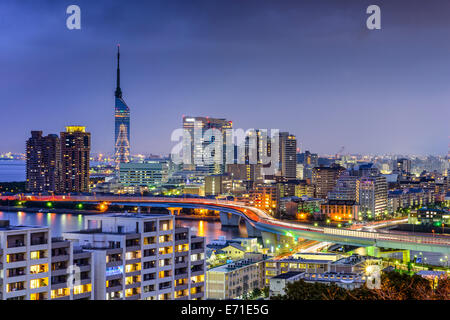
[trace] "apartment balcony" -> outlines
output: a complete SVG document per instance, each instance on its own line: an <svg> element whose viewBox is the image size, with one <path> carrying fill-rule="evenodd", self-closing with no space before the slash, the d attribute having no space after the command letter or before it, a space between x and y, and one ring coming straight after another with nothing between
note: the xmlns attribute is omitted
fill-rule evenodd
<svg viewBox="0 0 450 320"><path fill-rule="evenodd" d="M109 255L118 254L122 254L123 252L123 248L108 248L106 254Z"/></svg>
<svg viewBox="0 0 450 320"><path fill-rule="evenodd" d="M21 273L19 273L11 275L12 276L7 276L7 278L5 280L6 283L10 283L19 282L27 281L27 276L25 272Z"/></svg>
<svg viewBox="0 0 450 320"><path fill-rule="evenodd" d="M190 299L203 299L204 297L204 292L200 292L198 293L194 293L192 294L191 292Z"/></svg>
<svg viewBox="0 0 450 320"><path fill-rule="evenodd" d="M199 270L197 271L191 271L191 276L197 276L205 274L205 271L203 270Z"/></svg>
<svg viewBox="0 0 450 320"><path fill-rule="evenodd" d="M123 289L122 285L120 284L121 285L116 285L111 287L107 287L106 290L107 293L122 291Z"/></svg>
<svg viewBox="0 0 450 320"><path fill-rule="evenodd" d="M122 279L124 275L121 273L117 273L119 274L113 274L105 277L107 278L104 280L109 281L120 279Z"/></svg>
<svg viewBox="0 0 450 320"><path fill-rule="evenodd" d="M24 258L20 258L10 257L10 258L9 262L6 262L5 267L9 269L12 268L24 267L27 263L27 262L24 256Z"/></svg>
<svg viewBox="0 0 450 320"><path fill-rule="evenodd" d="M11 247L5 248L5 251L4 255L9 254L26 253L27 248L24 243L24 245L20 245Z"/></svg>
<svg viewBox="0 0 450 320"><path fill-rule="evenodd" d="M108 262L107 261L106 266L107 268L119 266L122 266L123 264L123 260L116 260Z"/></svg>
<svg viewBox="0 0 450 320"><path fill-rule="evenodd" d="M182 251L180 252L175 252L175 257L189 256L189 251Z"/></svg>
<svg viewBox="0 0 450 320"><path fill-rule="evenodd" d="M54 276L62 276L67 274L67 268L65 267L57 269L51 271L51 275Z"/></svg>
<svg viewBox="0 0 450 320"><path fill-rule="evenodd" d="M179 240L175 240L175 246L186 244L190 243L189 242L189 240L187 239L177 239Z"/></svg>
<svg viewBox="0 0 450 320"><path fill-rule="evenodd" d="M164 254L159 254L158 257L158 259L171 259L173 257L173 253L162 253Z"/></svg>
<svg viewBox="0 0 450 320"><path fill-rule="evenodd" d="M46 238L37 238L35 239L31 239L30 244L30 246L34 248L34 247L39 246L48 246L48 239Z"/></svg>
<svg viewBox="0 0 450 320"><path fill-rule="evenodd" d="M73 300L86 299L92 298L91 297L91 292L83 292L85 293L75 294L73 296Z"/></svg>
<svg viewBox="0 0 450 320"><path fill-rule="evenodd" d="M91 257L91 252L81 251L77 251L79 252L74 251L73 255L73 259L75 260L80 259L86 259Z"/></svg>
<svg viewBox="0 0 450 320"><path fill-rule="evenodd" d="M7 250L9 251L8 249L13 249L22 248L26 247L26 242L23 240L18 240L12 239L14 240L8 240L7 242Z"/></svg>
<svg viewBox="0 0 450 320"><path fill-rule="evenodd" d="M140 298L140 294L139 293L137 294L132 295L124 298L126 299L124 300L139 300Z"/></svg>
<svg viewBox="0 0 450 320"><path fill-rule="evenodd" d="M131 264L139 263L141 262L141 258L135 258L131 259L127 259L125 262L126 265Z"/></svg>
<svg viewBox="0 0 450 320"><path fill-rule="evenodd" d="M125 277L128 277L141 275L141 270L133 270L135 271L127 272L125 273Z"/></svg>
<svg viewBox="0 0 450 320"><path fill-rule="evenodd" d="M91 265L89 264L85 264L81 265L77 265L75 266L79 268L80 269L76 271L78 272L83 272L90 271L91 269Z"/></svg>
<svg viewBox="0 0 450 320"><path fill-rule="evenodd" d="M67 281L63 281L63 282L54 283L53 281L51 284L51 290L56 290L66 288L68 287Z"/></svg>
<svg viewBox="0 0 450 320"><path fill-rule="evenodd" d="M183 290L187 290L189 286L187 283L185 284L183 284L175 286L174 290L177 291Z"/></svg>
<svg viewBox="0 0 450 320"><path fill-rule="evenodd" d="M205 249L203 248L199 248L197 249L191 249L190 253L191 255L196 254L204 253L205 251Z"/></svg>
<svg viewBox="0 0 450 320"><path fill-rule="evenodd" d="M60 301L69 300L70 300L70 295L65 295L67 296L56 296L50 300ZM52 289L53 291L53 288Z"/></svg>
<svg viewBox="0 0 450 320"><path fill-rule="evenodd" d="M160 229L159 232L159 234L160 236L165 235L171 235L173 232L174 231L170 229L168 230L164 230Z"/></svg>
<svg viewBox="0 0 450 320"><path fill-rule="evenodd" d="M126 248L126 252L135 251L141 250L141 245L137 244L138 245L127 246Z"/></svg>
<svg viewBox="0 0 450 320"><path fill-rule="evenodd" d="M189 295L182 295L184 296L179 296L174 299L175 300L189 300Z"/></svg>
<svg viewBox="0 0 450 320"><path fill-rule="evenodd" d="M191 285L191 287L204 287L205 283L204 281L193 282L192 280Z"/></svg>
<svg viewBox="0 0 450 320"><path fill-rule="evenodd" d="M79 280L79 285L85 285L90 284L92 283L92 279L89 277L85 277L87 278L83 278Z"/></svg>
<svg viewBox="0 0 450 320"><path fill-rule="evenodd" d="M70 257L67 253L66 255L62 255L54 256L51 257L51 261L52 263L56 262L69 261L70 259Z"/></svg>
<svg viewBox="0 0 450 320"><path fill-rule="evenodd" d="M165 241L167 242L162 242L158 244L159 249L160 248L165 247L172 247L174 245L173 241Z"/></svg>
<svg viewBox="0 0 450 320"><path fill-rule="evenodd" d="M125 289L130 289L137 288L141 287L141 282L136 282L128 284L125 285Z"/></svg>
<svg viewBox="0 0 450 320"><path fill-rule="evenodd" d="M175 263L175 269L182 268L187 268L188 266L188 262L186 261L183 262Z"/></svg>
<svg viewBox="0 0 450 320"><path fill-rule="evenodd" d="M178 274L175 274L174 276L174 280L176 280L188 278L188 271L184 272L182 272Z"/></svg>
<svg viewBox="0 0 450 320"><path fill-rule="evenodd" d="M45 271L47 272L41 272L31 273L30 271L29 275L29 279L35 279L46 278L50 277L50 271Z"/></svg>
<svg viewBox="0 0 450 320"><path fill-rule="evenodd" d="M199 265L203 265L205 262L205 260L198 260L192 261L191 259L191 264L192 266Z"/></svg>

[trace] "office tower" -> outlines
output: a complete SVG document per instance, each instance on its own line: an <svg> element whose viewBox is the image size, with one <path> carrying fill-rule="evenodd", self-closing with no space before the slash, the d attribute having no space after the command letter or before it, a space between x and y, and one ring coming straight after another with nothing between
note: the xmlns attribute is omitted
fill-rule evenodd
<svg viewBox="0 0 450 320"><path fill-rule="evenodd" d="M319 198L326 198L329 192L335 188L337 181L340 176L346 169L338 165L333 165L329 167L317 167L313 168L312 173L312 184L314 184L316 189L315 196Z"/></svg>
<svg viewBox="0 0 450 320"><path fill-rule="evenodd" d="M232 122L225 119L212 118L206 117L187 117L183 116L183 123L184 134L183 141L183 154L188 154L190 159L189 163L185 163L183 167L186 170L194 170L203 171L208 174L221 174L225 172L226 156L226 144L227 138L231 133L232 126ZM216 137L205 134L209 129L217 129L222 135L222 154L216 154L214 149L208 156L205 152L205 148L214 142ZM207 163L206 157L211 157L212 163Z"/></svg>
<svg viewBox="0 0 450 320"><path fill-rule="evenodd" d="M361 220L382 218L387 213L388 195L388 187L386 177L382 176L367 176L361 178L359 185L359 194L360 216Z"/></svg>
<svg viewBox="0 0 450 320"><path fill-rule="evenodd" d="M296 136L292 135L287 132L281 132L279 135L279 157L281 176L290 179L296 179L296 153L297 145Z"/></svg>
<svg viewBox="0 0 450 320"><path fill-rule="evenodd" d="M118 45L117 60L117 86L115 92L115 157L116 169L120 169L119 168L120 163L126 163L130 161L130 109L127 105L123 99L122 95L122 91L120 87L120 48Z"/></svg>
<svg viewBox="0 0 450 320"><path fill-rule="evenodd" d="M26 143L26 190L32 192L56 192L60 191L60 178L61 170L60 147L60 142L58 136L53 134L46 136L42 136L42 131L32 131L31 136Z"/></svg>
<svg viewBox="0 0 450 320"><path fill-rule="evenodd" d="M85 127L79 126L67 126L65 132L61 132L60 136L61 146L62 176L62 190L66 192L89 192L89 183L90 143L90 133L85 131Z"/></svg>
<svg viewBox="0 0 450 320"><path fill-rule="evenodd" d="M95 269L93 285L94 299L99 300L138 300L202 299L204 292L204 275L206 267L204 257L204 238L191 236L188 228L175 228L175 216L164 214L151 215L135 214L107 214L100 216L85 216L84 230L63 233L64 238L78 244L84 249L93 253L93 262Z"/></svg>
<svg viewBox="0 0 450 320"><path fill-rule="evenodd" d="M359 202L359 185L360 181L358 176L350 175L349 171L344 171L338 179L336 185L334 189L328 193L328 200L347 200Z"/></svg>
<svg viewBox="0 0 450 320"><path fill-rule="evenodd" d="M46 227L11 226L8 220L0 220L0 227L0 300L43 300L50 299L51 289L50 276L50 265L51 261L50 254L51 247L50 236L50 229Z"/></svg>
<svg viewBox="0 0 450 320"><path fill-rule="evenodd" d="M169 161L161 159L149 162L139 163L121 163L119 171L119 182L126 192L131 193L138 193L140 188L147 188L157 187L168 181Z"/></svg>

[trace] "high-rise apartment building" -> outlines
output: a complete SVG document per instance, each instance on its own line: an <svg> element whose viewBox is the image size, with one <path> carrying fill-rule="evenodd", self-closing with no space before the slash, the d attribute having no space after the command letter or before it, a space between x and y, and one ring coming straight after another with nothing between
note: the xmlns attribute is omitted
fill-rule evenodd
<svg viewBox="0 0 450 320"><path fill-rule="evenodd" d="M155 215L129 214L109 214L105 215L85 217L83 230L75 232L67 232L63 234L64 238L74 242L85 250L92 252L95 269L93 285L94 299L103 300L114 300L118 299L133 300L139 299L146 300L195 299L203 299L205 264L204 253L205 247L204 238L191 236L188 228L175 228L175 216L165 214Z"/></svg>
<svg viewBox="0 0 450 320"><path fill-rule="evenodd" d="M295 136L290 134L287 132L281 132L279 136L279 156L281 176L290 179L296 179L296 165L297 161L296 156L297 142Z"/></svg>
<svg viewBox="0 0 450 320"><path fill-rule="evenodd" d="M26 189L30 192L56 192L60 191L61 165L60 142L59 138L56 134L51 134L47 136L43 136L41 131L32 131L31 136L26 143Z"/></svg>
<svg viewBox="0 0 450 320"><path fill-rule="evenodd" d="M329 192L335 188L337 181L340 176L346 169L338 165L332 165L329 167L317 167L313 168L312 173L312 182L315 186L315 196L318 198L326 198Z"/></svg>
<svg viewBox="0 0 450 320"><path fill-rule="evenodd" d="M115 92L115 138L114 142L115 144L115 157L116 169L120 169L119 168L120 163L126 163L130 161L130 109L127 105L123 99L122 95L122 91L120 85L120 50L118 45L117 60L117 84Z"/></svg>
<svg viewBox="0 0 450 320"><path fill-rule="evenodd" d="M85 127L79 126L67 126L65 132L61 132L60 138L61 144L62 178L61 180L62 186L62 190L66 192L89 192L90 147L91 143L90 138L90 133L86 131Z"/></svg>
<svg viewBox="0 0 450 320"><path fill-rule="evenodd" d="M382 176L367 176L361 178L359 185L359 206L360 204L359 216L362 220L371 219L375 219L380 218L387 214L388 198L388 187L386 177Z"/></svg>

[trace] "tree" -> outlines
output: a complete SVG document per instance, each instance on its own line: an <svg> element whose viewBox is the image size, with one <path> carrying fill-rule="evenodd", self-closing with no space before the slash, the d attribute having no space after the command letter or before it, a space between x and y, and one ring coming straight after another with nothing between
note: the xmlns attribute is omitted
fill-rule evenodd
<svg viewBox="0 0 450 320"><path fill-rule="evenodd" d="M255 288L252 292L251 294L251 298L254 299L259 298L257 297L261 296L262 292L259 288Z"/></svg>
<svg viewBox="0 0 450 320"><path fill-rule="evenodd" d="M270 288L267 286L263 288L264 297L267 298L269 297L269 294Z"/></svg>

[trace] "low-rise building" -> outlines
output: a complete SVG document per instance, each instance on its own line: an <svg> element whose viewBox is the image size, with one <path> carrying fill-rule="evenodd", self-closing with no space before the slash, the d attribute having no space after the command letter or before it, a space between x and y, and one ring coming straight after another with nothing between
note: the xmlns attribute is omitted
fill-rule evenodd
<svg viewBox="0 0 450 320"><path fill-rule="evenodd" d="M259 254L257 255L252 255L251 257L209 269L206 275L206 298L215 300L232 299L241 297L245 294L251 293L256 288L261 289L264 285L263 279L264 275L264 261L266 257L265 255Z"/></svg>
<svg viewBox="0 0 450 320"><path fill-rule="evenodd" d="M332 221L343 222L358 220L359 206L354 200L330 200L320 205L322 215L328 219L331 219Z"/></svg>

